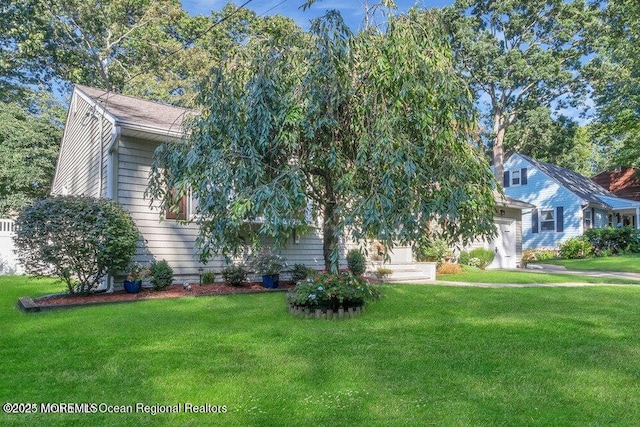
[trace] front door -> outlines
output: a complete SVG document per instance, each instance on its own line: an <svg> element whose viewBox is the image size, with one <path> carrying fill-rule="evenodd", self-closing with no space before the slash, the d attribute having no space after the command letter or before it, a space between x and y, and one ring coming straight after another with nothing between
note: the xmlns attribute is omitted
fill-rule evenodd
<svg viewBox="0 0 640 427"><path fill-rule="evenodd" d="M491 269L516 269L516 239L515 220L502 218L496 218L495 221L498 233L495 239L491 241L489 246L495 253L494 261L487 267Z"/></svg>

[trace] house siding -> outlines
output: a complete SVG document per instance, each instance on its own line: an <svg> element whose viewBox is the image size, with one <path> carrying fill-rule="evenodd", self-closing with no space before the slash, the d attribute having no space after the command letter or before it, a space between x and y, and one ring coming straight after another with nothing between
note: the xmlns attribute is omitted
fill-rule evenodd
<svg viewBox="0 0 640 427"><path fill-rule="evenodd" d="M94 115L94 111L86 100L74 93L70 106L64 134L51 193L55 195L67 194L97 197L104 197L106 193L106 154L114 125L106 118L99 114ZM101 169L103 173L95 173ZM102 157L100 152L102 148Z"/></svg>
<svg viewBox="0 0 640 427"><path fill-rule="evenodd" d="M583 235L583 215L581 206L584 202L574 194L516 154L513 154L505 163L504 167L505 171L527 168L527 184L516 186L509 186L504 189L505 193L509 196L534 205L539 209L554 209L558 207L563 207L563 232L539 230L533 234L532 223L532 209L524 210L522 218L522 239L523 249L550 248L555 248L561 243L572 237Z"/></svg>
<svg viewBox="0 0 640 427"><path fill-rule="evenodd" d="M199 268L209 271L220 271L226 264L223 257L216 257L209 260L206 265L199 262L199 252L195 243L198 232L198 225L179 223L174 220L163 220L158 205L150 207L150 201L143 196L147 188L153 153L158 144L150 141L122 136L117 146L118 158L117 201L130 212L142 235L135 261L147 263L154 259L165 259L174 270L176 281L197 281L200 273ZM289 266L299 263L312 268L322 269L324 265L322 257L322 240L317 229L313 229L308 235L300 236L297 242L291 242L277 252L287 259Z"/></svg>

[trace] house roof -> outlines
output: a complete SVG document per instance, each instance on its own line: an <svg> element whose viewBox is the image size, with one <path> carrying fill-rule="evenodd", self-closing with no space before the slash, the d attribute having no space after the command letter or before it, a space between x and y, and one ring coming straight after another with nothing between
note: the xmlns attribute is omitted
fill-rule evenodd
<svg viewBox="0 0 640 427"><path fill-rule="evenodd" d="M607 189L619 197L640 201L640 171L635 168L622 168L614 170L602 172L592 177L592 180L603 187Z"/></svg>
<svg viewBox="0 0 640 427"><path fill-rule="evenodd" d="M600 204L606 203L597 196L617 197L614 194L600 186L588 178L576 172L556 165L540 161L520 153L516 154L543 172L582 199L589 203Z"/></svg>
<svg viewBox="0 0 640 427"><path fill-rule="evenodd" d="M81 85L75 85L75 88L87 96L114 118L117 124L127 126L127 125L152 130L170 132L182 132L182 126L187 117L197 114L197 111L123 95Z"/></svg>
<svg viewBox="0 0 640 427"><path fill-rule="evenodd" d="M495 200L497 204L502 204L502 206L514 208L519 209L524 209L533 208L536 206L518 199L516 199L505 194L500 194L498 191L494 189L493 192Z"/></svg>

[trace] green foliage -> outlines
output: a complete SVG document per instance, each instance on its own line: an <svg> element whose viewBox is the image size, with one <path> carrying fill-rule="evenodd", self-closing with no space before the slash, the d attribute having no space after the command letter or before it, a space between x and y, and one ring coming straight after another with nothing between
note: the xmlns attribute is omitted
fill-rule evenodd
<svg viewBox="0 0 640 427"><path fill-rule="evenodd" d="M311 308L329 308L336 310L341 307L346 308L364 302L362 301L373 300L380 298L380 292L375 286L368 283L364 278L347 273L322 273L297 284L294 289L287 293L287 300L292 303L299 305L307 306Z"/></svg>
<svg viewBox="0 0 640 427"><path fill-rule="evenodd" d="M49 193L57 159L59 143L62 133L60 126L54 123L47 117L35 115L14 104L0 103L0 216L6 216L10 214L19 212L22 208L31 204L36 200L47 197Z"/></svg>
<svg viewBox="0 0 640 427"><path fill-rule="evenodd" d="M585 230L584 236L595 249L597 254L603 251L608 251L613 254L624 253L640 253L640 231L632 227L604 227L602 228Z"/></svg>
<svg viewBox="0 0 640 427"><path fill-rule="evenodd" d="M277 254L275 254L269 251L264 251L250 258L249 263L250 268L255 272L262 275L278 275L287 265L285 258Z"/></svg>
<svg viewBox="0 0 640 427"><path fill-rule="evenodd" d="M69 196L45 199L23 209L16 221L17 229L15 238L16 254L28 273L40 276L56 276L65 282L70 293L90 293L107 273L113 274L125 271L136 251L139 233L130 215L114 202L103 199L95 199L84 196Z"/></svg>
<svg viewBox="0 0 640 427"><path fill-rule="evenodd" d="M546 249L532 249L524 250L522 254L521 261L523 267L526 267L527 264L532 261L544 261L553 259L557 257L557 251L553 249Z"/></svg>
<svg viewBox="0 0 640 427"><path fill-rule="evenodd" d="M217 275L215 272L211 271L206 271L202 273L201 280L203 284L211 284L215 283L215 279Z"/></svg>
<svg viewBox="0 0 640 427"><path fill-rule="evenodd" d="M640 100L637 95L640 91L640 42L640 29L637 18L640 14L640 2L627 0L625 1L608 1L601 14L602 20L601 25L592 27L591 41L596 47L598 55L594 55L588 66L590 82L594 89L594 98L598 115L596 125L605 147L615 146L611 153L613 157L609 169L618 166L640 166L640 147L638 143L640 139Z"/></svg>
<svg viewBox="0 0 640 427"><path fill-rule="evenodd" d="M387 279L386 278L392 274L393 274L393 270L389 268L388 268L381 267L377 268L375 272L375 276L379 279L383 281Z"/></svg>
<svg viewBox="0 0 640 427"><path fill-rule="evenodd" d="M303 264L294 264L292 271L292 279L294 283L305 280L310 276L315 273L315 270L306 266Z"/></svg>
<svg viewBox="0 0 640 427"><path fill-rule="evenodd" d="M580 78L581 59L587 52L584 31L595 18L595 10L585 8L584 2L557 0L500 0L456 0L453 6L444 12L449 29L459 71L468 77L476 93L477 100L486 98L490 105L484 118L490 130L489 138L492 149L496 176L501 180L503 171L504 139L507 130L519 114L535 105L549 106L560 98L559 106L563 106L568 97L580 95L584 88L584 83Z"/></svg>
<svg viewBox="0 0 640 427"><path fill-rule="evenodd" d="M162 259L161 261L153 261L150 266L151 283L155 290L160 290L172 284L174 276L174 272L166 260Z"/></svg>
<svg viewBox="0 0 640 427"><path fill-rule="evenodd" d="M590 257L593 253L593 247L590 241L586 237L580 236L582 237L573 237L559 244L559 255L563 258L572 259Z"/></svg>
<svg viewBox="0 0 640 427"><path fill-rule="evenodd" d="M337 271L340 254L339 239L347 236L360 243L373 236L389 247L399 243L413 244L429 221L446 224L436 232L449 239L470 241L479 235L488 236L496 232L492 219L496 207L491 188L495 186L487 161L470 142L476 125L472 96L463 80L454 72L451 54L437 16L411 10L407 16L390 16L386 25L353 35L334 11L312 25L309 35L294 31L270 38L248 38L242 49L233 52L215 68L200 94L203 113L193 121L188 142L161 146L155 153L149 190L150 197L164 207L170 206L172 198L164 189L176 188L183 193L189 188L200 204L198 246L204 259L217 255L235 256L269 238L275 248L308 231L307 224L322 220L323 254L326 271Z"/></svg>
<svg viewBox="0 0 640 427"><path fill-rule="evenodd" d="M485 248L475 248L469 252L470 259L468 264L470 265L478 267L483 270L493 261L495 257L495 253L493 250Z"/></svg>
<svg viewBox="0 0 640 427"><path fill-rule="evenodd" d="M366 259L364 255L359 249L352 249L347 253L346 258L348 268L351 273L356 276L361 276L365 272L366 268Z"/></svg>
<svg viewBox="0 0 640 427"><path fill-rule="evenodd" d="M570 169L586 176L591 176L600 170L594 170L594 164L600 159L598 155L599 146L591 128L587 126L582 127L574 120L563 115L555 117L549 107L539 105L525 111L515 119L509 130L505 135L504 146L506 152L516 151L542 161L547 162Z"/></svg>
<svg viewBox="0 0 640 427"><path fill-rule="evenodd" d="M459 259L458 260L460 265L469 265L470 255L468 251L461 251L459 255Z"/></svg>
<svg viewBox="0 0 640 427"><path fill-rule="evenodd" d="M221 270L221 274L225 281L229 284L233 286L241 286L246 282L247 278L247 271L245 267L241 265L230 265Z"/></svg>
<svg viewBox="0 0 640 427"><path fill-rule="evenodd" d="M446 240L439 238L434 238L424 235L419 240L416 248L415 249L416 260L420 262L426 261L435 262L439 265L444 261L445 257L450 251L449 246Z"/></svg>

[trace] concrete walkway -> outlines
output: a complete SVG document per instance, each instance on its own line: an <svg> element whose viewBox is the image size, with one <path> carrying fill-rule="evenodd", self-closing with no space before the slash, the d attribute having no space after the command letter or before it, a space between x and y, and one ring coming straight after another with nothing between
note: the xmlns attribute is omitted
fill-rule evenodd
<svg viewBox="0 0 640 427"><path fill-rule="evenodd" d="M583 270L567 270L564 266L549 264L536 264L528 267L526 270L518 269L509 271L525 271L541 273L567 274L603 278L619 279L636 280L640 283L640 273L618 272L593 271ZM576 282L566 283L528 284L481 283L463 282L459 282L436 280L434 284L449 286L484 287L489 288L519 288L542 287L576 287L599 286L636 286L633 284L617 284Z"/></svg>

